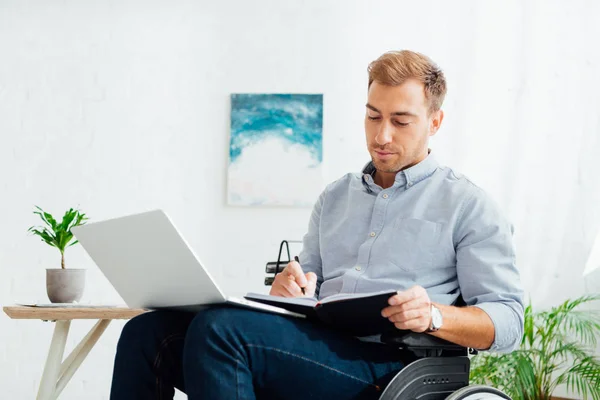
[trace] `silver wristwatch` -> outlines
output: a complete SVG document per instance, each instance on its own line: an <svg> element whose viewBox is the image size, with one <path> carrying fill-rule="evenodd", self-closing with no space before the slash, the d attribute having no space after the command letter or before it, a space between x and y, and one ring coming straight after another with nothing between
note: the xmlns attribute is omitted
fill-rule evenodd
<svg viewBox="0 0 600 400"><path fill-rule="evenodd" d="M443 319L441 311L436 307L432 304L431 307L431 324L428 330L428 332L433 332L437 331L442 327L443 323Z"/></svg>

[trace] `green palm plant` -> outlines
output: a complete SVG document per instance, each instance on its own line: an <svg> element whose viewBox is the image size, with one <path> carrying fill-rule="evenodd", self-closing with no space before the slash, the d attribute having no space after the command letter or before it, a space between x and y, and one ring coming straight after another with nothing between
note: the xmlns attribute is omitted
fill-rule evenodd
<svg viewBox="0 0 600 400"><path fill-rule="evenodd" d="M594 355L595 349L600 333L600 310L582 310L581 305L600 300L600 295L581 296L574 300L568 300L548 311L534 312L531 306L526 306L524 320L524 334L519 349L509 354L481 353L472 359L471 378L472 383L486 384L494 386L506 392L515 400L549 400L557 385L566 384L568 390L586 399L600 400L600 358Z"/></svg>
<svg viewBox="0 0 600 400"><path fill-rule="evenodd" d="M34 207L38 210L33 212L37 215L44 221L45 226L33 226L28 229L29 232L40 237L42 241L53 247L55 247L60 251L61 257L61 269L65 269L65 259L64 255L66 248L75 245L78 241L71 242L74 238L71 229L76 226L83 225L87 219L86 215L78 210L71 208L66 211L60 223L57 222L53 216L37 206Z"/></svg>

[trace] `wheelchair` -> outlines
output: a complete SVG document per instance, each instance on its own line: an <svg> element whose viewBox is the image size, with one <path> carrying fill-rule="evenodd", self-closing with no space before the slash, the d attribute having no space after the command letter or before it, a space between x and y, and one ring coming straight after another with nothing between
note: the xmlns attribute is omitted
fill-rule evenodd
<svg viewBox="0 0 600 400"><path fill-rule="evenodd" d="M382 393L379 400L403 400L408 399L431 400L476 400L511 399L508 395L497 389L482 385L469 386L470 360L468 356L476 354L476 350L466 348L427 334L403 331L399 331L381 335L381 342L398 347L413 354L416 360L410 363L394 376Z"/></svg>
<svg viewBox="0 0 600 400"><path fill-rule="evenodd" d="M504 399L512 400L507 394L495 388L483 385L469 385L470 365L469 355L477 354L476 350L467 348L427 334L400 330L382 334L380 339L385 344L399 348L411 354L414 360L397 373L383 390L379 400L492 400ZM280 246L278 260L274 262L267 262L265 270L267 274L264 283L268 286L272 285L275 275L291 260L288 242L295 242L283 240ZM288 261L282 261L283 245L287 246ZM464 305L459 297L458 305Z"/></svg>

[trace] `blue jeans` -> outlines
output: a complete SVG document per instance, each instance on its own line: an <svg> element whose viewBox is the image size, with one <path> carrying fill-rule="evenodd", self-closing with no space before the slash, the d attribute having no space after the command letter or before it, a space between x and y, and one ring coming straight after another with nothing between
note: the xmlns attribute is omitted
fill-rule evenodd
<svg viewBox="0 0 600 400"><path fill-rule="evenodd" d="M155 311L138 316L125 325L118 344L110 398L114 400L159 399L172 399L175 387L185 392L190 400L203 399L247 400L252 399L377 399L389 381L409 360L404 352L383 344L364 342L310 321L251 310L220 306L209 308L196 314L171 311Z"/></svg>

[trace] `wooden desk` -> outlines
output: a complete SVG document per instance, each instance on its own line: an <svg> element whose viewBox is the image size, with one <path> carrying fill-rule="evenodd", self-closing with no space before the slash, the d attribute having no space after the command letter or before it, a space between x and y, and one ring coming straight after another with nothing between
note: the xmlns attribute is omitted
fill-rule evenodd
<svg viewBox="0 0 600 400"><path fill-rule="evenodd" d="M46 321L51 321L56 323L49 351L36 400L55 400L65 387L111 321L115 319L130 319L147 311L140 309L118 308L114 307L74 308L50 308L19 306L2 307L4 311L11 319L36 319ZM69 355L63 362L64 350L71 322L78 319L99 320Z"/></svg>

